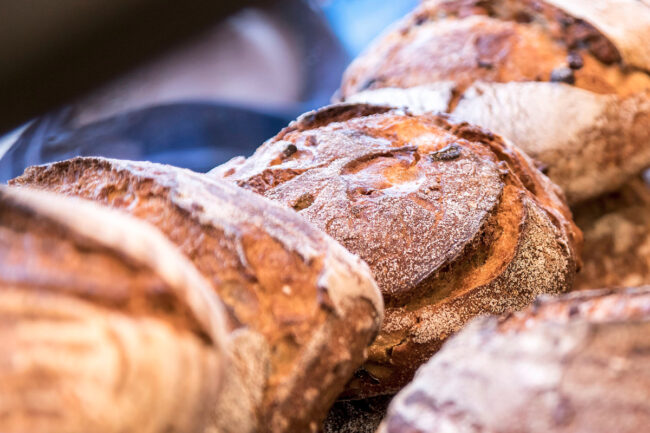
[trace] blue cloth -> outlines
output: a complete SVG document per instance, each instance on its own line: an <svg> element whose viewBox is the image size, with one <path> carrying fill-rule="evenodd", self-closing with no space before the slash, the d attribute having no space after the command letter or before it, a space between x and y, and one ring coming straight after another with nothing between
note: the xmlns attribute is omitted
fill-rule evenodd
<svg viewBox="0 0 650 433"><path fill-rule="evenodd" d="M305 85L300 98L293 106L274 111L253 107L236 106L215 101L186 102L150 107L123 113L80 127L73 126L71 110L65 108L34 120L0 161L0 183L22 173L27 166L61 160L77 156L99 156L166 163L204 172L237 155L249 155L262 143L275 134L301 113L327 104L340 83L341 76L348 61L388 25L406 13L416 4L418 0L331 0L320 3L321 10L308 0L286 0L276 3L277 11L292 34L304 60L301 64Z"/></svg>

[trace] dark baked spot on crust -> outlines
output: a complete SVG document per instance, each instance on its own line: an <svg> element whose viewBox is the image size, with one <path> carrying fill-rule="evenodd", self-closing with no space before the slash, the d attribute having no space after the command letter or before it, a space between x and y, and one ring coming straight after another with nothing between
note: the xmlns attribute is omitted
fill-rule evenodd
<svg viewBox="0 0 650 433"><path fill-rule="evenodd" d="M313 194L309 193L305 193L298 198L291 207L296 211L300 211L305 209L312 205L315 200L315 198Z"/></svg>
<svg viewBox="0 0 650 433"><path fill-rule="evenodd" d="M567 57L567 62L569 67L574 70L578 70L582 68L584 66L584 62L582 57L579 52L570 52Z"/></svg>
<svg viewBox="0 0 650 433"><path fill-rule="evenodd" d="M297 152L297 147L293 144L289 144L283 151L283 155L288 158L289 157L295 153Z"/></svg>
<svg viewBox="0 0 650 433"><path fill-rule="evenodd" d="M285 133L296 129L301 131L318 128L334 122L343 122L350 119L363 116L385 113L394 109L393 107L364 104L337 104L321 108L304 114L278 135L282 136Z"/></svg>
<svg viewBox="0 0 650 433"><path fill-rule="evenodd" d="M427 156L433 161L448 161L453 160L459 157L462 153L461 148L457 143L453 143L441 149L431 153Z"/></svg>

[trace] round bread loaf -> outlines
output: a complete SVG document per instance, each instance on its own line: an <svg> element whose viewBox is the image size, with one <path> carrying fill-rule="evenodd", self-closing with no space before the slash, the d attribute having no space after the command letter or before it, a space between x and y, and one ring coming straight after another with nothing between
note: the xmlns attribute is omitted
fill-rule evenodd
<svg viewBox="0 0 650 433"><path fill-rule="evenodd" d="M366 349L378 331L382 318L383 306L381 296L367 266L334 241L290 210L231 184L186 170L158 164L91 158L77 158L53 164L28 168L23 176L13 180L12 184L41 188L94 200L126 211L155 225L177 245L209 280L227 308L236 371L228 372L222 402L214 417L218 432L242 432L265 431L273 432L316 431L331 405L357 367L364 361Z"/></svg>
<svg viewBox="0 0 650 433"><path fill-rule="evenodd" d="M225 325L220 307L208 283L178 250L154 228L135 219L94 204L44 193L0 187L0 411L0 430L4 433L118 433L129 431L160 433L204 431L216 402L225 353Z"/></svg>
<svg viewBox="0 0 650 433"><path fill-rule="evenodd" d="M605 287L626 287L650 284L650 187L641 176L637 176L616 191L582 203L573 209L576 222L583 231L584 237L583 268L576 278L574 289L591 289Z"/></svg>
<svg viewBox="0 0 650 433"><path fill-rule="evenodd" d="M632 433L647 431L650 421L650 286L637 289L588 291L573 293L558 299L543 298L527 311L503 318L484 318L476 320L448 342L438 354L419 370L414 381L400 392L393 400L378 433L490 432L509 433L521 432L536 433Z"/></svg>
<svg viewBox="0 0 650 433"><path fill-rule="evenodd" d="M369 360L349 384L345 397L359 397L393 393L410 380L416 368L437 350L444 339L475 315L520 310L541 293L559 293L569 289L573 281L581 236L555 186L535 168L527 157L497 136L479 128L434 115L414 116L402 110L359 104L333 106L306 114L260 147L251 158L234 160L211 172L293 208L368 263L385 298L386 315L381 334L370 349Z"/></svg>
<svg viewBox="0 0 650 433"><path fill-rule="evenodd" d="M545 167L546 174L564 190L571 204L616 189L650 163L650 79L650 7L635 0L429 0L380 38L347 69L340 91L340 98L347 101L410 106L414 110L447 111L464 120L478 124L509 138Z"/></svg>

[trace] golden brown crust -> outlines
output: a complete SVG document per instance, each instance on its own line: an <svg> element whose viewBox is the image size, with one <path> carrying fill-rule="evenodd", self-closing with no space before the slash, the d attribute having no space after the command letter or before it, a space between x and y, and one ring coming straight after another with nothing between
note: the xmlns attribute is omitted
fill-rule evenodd
<svg viewBox="0 0 650 433"><path fill-rule="evenodd" d="M640 175L628 182L619 190L585 202L573 209L577 224L583 229L585 240L583 259L584 265L581 271L576 277L574 288L578 290L605 287L626 287L650 283L650 187Z"/></svg>
<svg viewBox="0 0 650 433"><path fill-rule="evenodd" d="M520 432L596 433L616 431L624 433L642 431L650 424L650 373L648 369L650 340L650 286L636 289L578 292L556 299L549 297L540 300L527 310L507 317L478 319L446 344L441 351L419 370L415 380L393 399L387 415L378 431L384 433L468 431L509 433Z"/></svg>
<svg viewBox="0 0 650 433"><path fill-rule="evenodd" d="M648 38L648 27L640 24L650 20L650 9L635 0L619 0L615 6L605 1L565 2L570 11L580 11L595 24L576 17L553 5L535 0L519 1L435 0L426 2L380 39L346 71L341 89L342 99L349 101L400 104L414 100L386 90L398 88L413 88L415 95L423 85L428 94L437 94L429 104L420 96L416 102L428 109L448 111L461 119L476 123L506 136L549 169L549 177L561 186L572 204L614 189L650 162L650 154L644 145L650 138L650 80L649 69L642 59L650 58L648 44L637 42ZM623 25L636 15L640 16L633 26ZM626 16L628 20L611 21L614 16ZM590 150L584 155L575 150L584 147ZM372 89L382 89L381 95L373 94ZM619 153L611 153L612 148L621 149ZM425 87L436 86L436 93Z"/></svg>
<svg viewBox="0 0 650 433"><path fill-rule="evenodd" d="M136 220L92 204L43 193L1 187L0 193L0 338L3 348L0 358L0 430L4 432L117 432L137 429L144 432L193 432L206 426L209 413L216 401L225 347L225 330L220 308L208 284L185 258L155 229Z"/></svg>
<svg viewBox="0 0 650 433"><path fill-rule="evenodd" d="M355 104L331 106L303 116L259 148L252 157L217 168L214 173L289 206L367 261L382 291L387 305L383 331L370 349L369 360L349 384L345 396L356 397L390 393L408 381L419 364L429 358L445 338L478 313L511 311L524 307L540 292L560 293L572 284L581 237L555 187L533 167L529 159L497 136L465 123L456 123L443 116L415 116L399 110Z"/></svg>
<svg viewBox="0 0 650 433"><path fill-rule="evenodd" d="M190 171L157 164L92 158L78 158L46 166L33 167L11 183L47 189L94 200L125 210L155 225L175 243L211 281L227 308L233 340L250 354L256 354L266 359L251 359L245 354L236 352L238 378L232 384L249 383L248 396L251 401L236 408L229 402L217 412L230 416L215 418L219 431L242 431L242 426L232 423L233 419L257 416L249 428L258 429L264 424L271 431L313 430L352 372L363 360L365 349L377 331L382 316L382 300L366 266L331 239L288 210L222 181L215 181Z"/></svg>

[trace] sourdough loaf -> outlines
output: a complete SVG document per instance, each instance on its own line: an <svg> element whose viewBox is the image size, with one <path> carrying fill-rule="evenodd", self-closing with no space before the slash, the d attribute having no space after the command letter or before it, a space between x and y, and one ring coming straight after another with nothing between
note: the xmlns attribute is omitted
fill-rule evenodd
<svg viewBox="0 0 650 433"><path fill-rule="evenodd" d="M292 211L223 181L218 181L187 170L152 163L111 160L98 158L77 158L53 164L29 168L11 184L41 188L91 199L128 212L155 225L175 243L210 281L226 306L236 370L228 373L221 405L214 416L215 428L218 432L287 431L315 431L346 382L365 357L366 348L377 333L383 312L382 299L366 265Z"/></svg>
<svg viewBox="0 0 650 433"><path fill-rule="evenodd" d="M546 298L539 300L529 310L504 318L482 318L475 321L445 345L441 351L419 370L414 381L400 392L393 400L378 433L488 432L511 433L517 432L572 433L634 433L644 431L650 426L650 298L650 286L637 289L574 292L558 299Z"/></svg>
<svg viewBox="0 0 650 433"><path fill-rule="evenodd" d="M581 236L556 188L523 154L499 137L477 127L433 115L414 116L402 110L359 104L342 104L307 113L262 146L247 160L237 159L215 169L212 173L293 208L368 263L384 296L387 309L382 332L370 350L369 360L349 384L345 397L361 397L394 392L410 380L416 368L437 350L445 338L477 314L506 312L523 308L539 293L559 293L571 288Z"/></svg>
<svg viewBox="0 0 650 433"><path fill-rule="evenodd" d="M340 92L340 98L353 102L407 104L414 109L452 112L456 117L476 123L511 139L532 157L542 162L549 177L562 187L571 204L613 190L650 163L650 83L650 7L636 0L516 0L428 0L375 42L367 52L354 61L345 74Z"/></svg>
<svg viewBox="0 0 650 433"><path fill-rule="evenodd" d="M618 190L584 202L573 208L576 223L583 230L584 236L583 268L576 278L574 289L590 289L604 287L627 287L645 284L650 284L650 187L641 176L636 176Z"/></svg>
<svg viewBox="0 0 650 433"><path fill-rule="evenodd" d="M131 431L154 433L200 432L207 423L216 402L226 350L225 325L220 307L208 283L161 233L140 221L94 204L44 193L0 187L0 404L0 430L4 433L83 433L87 432L116 433Z"/></svg>

